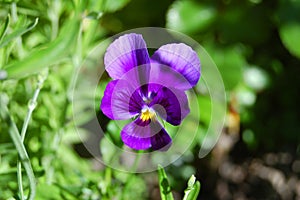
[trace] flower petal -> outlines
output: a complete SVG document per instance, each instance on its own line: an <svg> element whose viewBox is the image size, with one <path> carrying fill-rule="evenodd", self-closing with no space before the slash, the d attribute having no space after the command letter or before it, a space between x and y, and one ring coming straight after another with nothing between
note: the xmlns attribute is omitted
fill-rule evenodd
<svg viewBox="0 0 300 200"><path fill-rule="evenodd" d="M121 80L112 80L114 81L109 82L105 90L104 95L101 102L100 108L105 115L111 119L116 120L122 120L131 118L135 116L139 113L143 106L143 100L138 91L135 91L127 81Z"/></svg>
<svg viewBox="0 0 300 200"><path fill-rule="evenodd" d="M145 122L140 119L140 117L139 116L136 120L126 125L121 132L121 138L124 143L125 144L129 147L136 150L142 150L149 149L151 146L153 150L160 150L158 149L166 150L166 147L170 144L172 140L168 134L158 121L152 121L150 120Z"/></svg>
<svg viewBox="0 0 300 200"><path fill-rule="evenodd" d="M151 107L164 119L168 122L173 125L179 125L183 119L187 116L190 111L189 109L188 100L186 95L183 91L172 88L162 87L156 92L154 92L155 94L153 99L149 105L149 107ZM149 84L149 88L152 88L151 84Z"/></svg>
<svg viewBox="0 0 300 200"><path fill-rule="evenodd" d="M122 36L117 39L108 47L104 58L104 62L106 70L113 79L119 79L127 72L131 69L142 65L146 65L150 63L150 60L145 41L143 39L142 35L132 33L130 34L126 34ZM149 73L150 67L149 65L148 71L140 70L139 76L144 79Z"/></svg>
<svg viewBox="0 0 300 200"><path fill-rule="evenodd" d="M196 85L200 77L200 61L196 52L190 47L182 43L178 43L180 44L167 44L162 46L153 54L152 59L152 60L164 65L168 66L184 76L186 80L190 83L190 87L186 89L188 89ZM177 88L175 85L173 87Z"/></svg>
<svg viewBox="0 0 300 200"><path fill-rule="evenodd" d="M164 151L168 150L172 143L172 139L171 138L164 128L162 128L158 133L151 137L151 145L153 150L160 150Z"/></svg>
<svg viewBox="0 0 300 200"><path fill-rule="evenodd" d="M157 62L152 60L151 66L149 79L149 83L153 83L157 84L162 85L168 88L170 87L175 88L180 90L184 90L184 91L189 89L193 87L192 86L188 80L180 73L176 71L172 68L168 66L158 63Z"/></svg>

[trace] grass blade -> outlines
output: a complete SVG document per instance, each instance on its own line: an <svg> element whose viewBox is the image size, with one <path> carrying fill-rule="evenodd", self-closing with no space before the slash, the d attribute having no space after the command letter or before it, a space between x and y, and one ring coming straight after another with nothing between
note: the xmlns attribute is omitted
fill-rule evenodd
<svg viewBox="0 0 300 200"><path fill-rule="evenodd" d="M8 15L6 19L4 24L2 26L1 24L0 31L0 45L2 41L2 40L6 33L9 25L10 20L10 16Z"/></svg>
<svg viewBox="0 0 300 200"><path fill-rule="evenodd" d="M194 175L192 175L189 180L188 182L188 186L186 190L185 189L185 194L183 200L197 200L198 195L200 190L200 182L198 181L196 181L196 179Z"/></svg>
<svg viewBox="0 0 300 200"><path fill-rule="evenodd" d="M1 41L0 39L0 48L1 48L8 44L9 42L18 37L33 29L37 24L38 22L38 18L36 18L34 22L31 23L24 27L22 27L16 30L10 34L3 37Z"/></svg>
<svg viewBox="0 0 300 200"><path fill-rule="evenodd" d="M23 59L12 63L5 67L7 74L7 78L21 78L40 71L58 62L63 58L64 58L69 54L72 49L72 45L76 43L80 27L80 21L77 16L68 21L63 28L59 36L53 41L47 44L42 48L37 49L31 53Z"/></svg>
<svg viewBox="0 0 300 200"><path fill-rule="evenodd" d="M158 175L160 191L161 199L164 200L172 200L174 199L171 191L171 187L170 187L168 179L166 174L162 166L159 165L158 168Z"/></svg>

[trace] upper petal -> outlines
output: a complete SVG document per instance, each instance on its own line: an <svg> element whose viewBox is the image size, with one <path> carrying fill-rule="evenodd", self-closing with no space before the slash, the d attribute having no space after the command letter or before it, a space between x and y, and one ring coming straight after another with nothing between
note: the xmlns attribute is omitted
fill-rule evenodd
<svg viewBox="0 0 300 200"><path fill-rule="evenodd" d="M180 73L174 69L170 67L152 60L151 66L149 79L149 83L153 83L158 84L164 86L168 88L172 87L180 90L184 90L184 91L189 89L193 87L192 86L190 82Z"/></svg>
<svg viewBox="0 0 300 200"><path fill-rule="evenodd" d="M104 95L101 102L100 108L103 113L108 117L111 119L118 120L122 120L131 118L138 114L142 108L144 103L142 98L138 91L132 88L130 84L126 81L122 80L111 80L113 81L109 82L104 92Z"/></svg>
<svg viewBox="0 0 300 200"><path fill-rule="evenodd" d="M196 52L190 47L182 43L178 43L180 44L167 44L162 46L153 54L152 59L153 60L163 65L169 66L177 72L181 74L185 77L186 80L190 83L190 87L186 89L188 89L196 85L200 77L200 61Z"/></svg>
<svg viewBox="0 0 300 200"><path fill-rule="evenodd" d="M164 119L168 122L173 125L179 125L183 119L187 116L190 111L189 109L188 100L186 95L183 91L175 89L176 88L171 88L163 87L163 86L156 92L154 92L155 94L153 99L149 105L151 107ZM152 84L151 83L149 87L150 89Z"/></svg>
<svg viewBox="0 0 300 200"><path fill-rule="evenodd" d="M149 55L147 49L145 41L143 39L142 35L132 33L130 34L126 34L122 36L117 39L108 47L104 57L104 62L106 70L113 79L119 79L127 72L131 69L138 66L145 65L150 63ZM139 75L141 79L147 79L147 74L149 74L149 68L147 68L148 72L143 70L139 70Z"/></svg>

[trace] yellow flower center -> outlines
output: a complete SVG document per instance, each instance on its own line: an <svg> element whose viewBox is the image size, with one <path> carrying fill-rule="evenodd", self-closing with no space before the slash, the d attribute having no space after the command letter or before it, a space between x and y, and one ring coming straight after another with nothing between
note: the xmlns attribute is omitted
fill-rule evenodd
<svg viewBox="0 0 300 200"><path fill-rule="evenodd" d="M141 114L140 118L142 121L146 121L150 119L152 120L155 119L155 113L149 109L147 108L145 109L143 109Z"/></svg>

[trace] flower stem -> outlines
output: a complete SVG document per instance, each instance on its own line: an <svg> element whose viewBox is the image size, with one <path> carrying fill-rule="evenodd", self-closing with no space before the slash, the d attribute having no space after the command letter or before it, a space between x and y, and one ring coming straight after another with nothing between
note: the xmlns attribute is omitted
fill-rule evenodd
<svg viewBox="0 0 300 200"><path fill-rule="evenodd" d="M143 151L139 150L136 155L134 162L132 166L132 172L135 173L138 167L142 152Z"/></svg>
<svg viewBox="0 0 300 200"><path fill-rule="evenodd" d="M34 93L33 98L29 101L28 106L28 111L22 127L21 136L20 135L21 143L23 144L28 126L29 122L31 118L32 113L35 108L37 103L37 99L41 88L48 74L48 69L38 75L38 80L37 87ZM22 164L20 160L20 158L17 162L17 175L19 191L21 199L22 200L24 200L24 194L22 180Z"/></svg>

